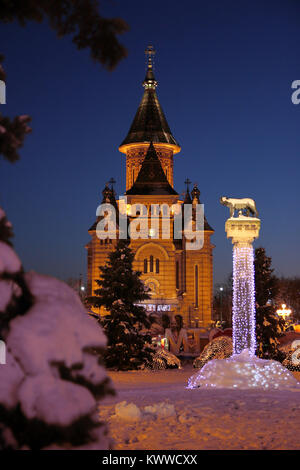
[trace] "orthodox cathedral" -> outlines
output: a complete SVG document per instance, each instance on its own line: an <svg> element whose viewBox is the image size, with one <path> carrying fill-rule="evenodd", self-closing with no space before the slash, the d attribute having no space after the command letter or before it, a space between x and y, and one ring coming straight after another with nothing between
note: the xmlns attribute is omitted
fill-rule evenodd
<svg viewBox="0 0 300 470"><path fill-rule="evenodd" d="M146 49L147 69L143 85L144 91L143 96L128 133L118 150L126 156L126 216L129 222L143 215L138 211L131 212L132 207L147 208L147 214L151 213L151 220L156 218L158 223L150 226L147 234L140 238L131 239L130 246L135 254L134 269L142 272L141 279L150 289L151 299L144 302L147 311L159 316L166 312L169 316L180 314L186 327L205 327L210 325L212 313L213 281L213 245L210 240L214 232L204 216L204 233L203 246L198 249L187 249L187 241L183 232L181 239L174 235L174 205L181 205L184 211L185 204L189 204L191 208L200 203L200 192L196 184L189 190L190 180L186 180L187 189L183 198L174 190L173 175L173 167L174 155L180 152L181 147L172 134L156 93L157 83L154 76L153 65L154 48L150 46ZM88 260L87 285L87 294L92 296L97 286L96 281L100 276L99 267L105 264L108 254L115 246L117 240L112 238L98 239L97 232L99 216L88 232L92 238L86 247ZM113 188L114 180L112 179L104 187L102 203L110 203L119 211L121 202L115 199L115 193ZM157 205L167 209L171 228L169 238L164 237L162 231L162 210L155 214L154 209Z"/></svg>

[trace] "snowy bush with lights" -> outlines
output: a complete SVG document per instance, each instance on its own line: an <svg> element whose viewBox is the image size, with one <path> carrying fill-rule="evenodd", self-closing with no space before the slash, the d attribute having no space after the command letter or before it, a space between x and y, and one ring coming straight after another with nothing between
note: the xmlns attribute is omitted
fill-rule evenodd
<svg viewBox="0 0 300 470"><path fill-rule="evenodd" d="M227 359L209 361L199 372L195 374L189 379L187 388L219 388L242 389L263 389L267 390L274 389L296 389L300 390L300 385L291 372L284 368L279 362L271 360L264 360L252 355L249 350L244 350L239 354L235 354Z"/></svg>
<svg viewBox="0 0 300 470"><path fill-rule="evenodd" d="M226 336L218 336L206 345L199 357L194 360L193 366L196 368L201 368L209 361L215 359L224 359L230 357L232 354L233 349L232 348L232 339Z"/></svg>
<svg viewBox="0 0 300 470"><path fill-rule="evenodd" d="M282 363L286 368L292 371L295 371L300 372L300 340L298 338L288 345L283 349L286 355L286 356Z"/></svg>
<svg viewBox="0 0 300 470"><path fill-rule="evenodd" d="M161 349L157 350L155 354L153 356L150 364L147 368L154 370L172 369L181 368L181 362L174 354L169 351L165 349L161 348Z"/></svg>
<svg viewBox="0 0 300 470"><path fill-rule="evenodd" d="M88 317L76 293L64 283L53 278L32 272L25 274L20 261L10 245L11 227L5 216L4 211L0 211L0 336L6 346L6 364L0 365L0 449L85 448L106 449L110 446L105 426L97 420L97 400L111 391L105 369L98 362L99 354L105 346L106 341L102 332L92 319Z"/></svg>

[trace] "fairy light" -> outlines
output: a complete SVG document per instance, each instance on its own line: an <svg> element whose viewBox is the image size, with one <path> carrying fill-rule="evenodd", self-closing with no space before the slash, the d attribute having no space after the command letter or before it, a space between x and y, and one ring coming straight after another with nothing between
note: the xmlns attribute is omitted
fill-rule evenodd
<svg viewBox="0 0 300 470"><path fill-rule="evenodd" d="M295 378L291 372L289 371L278 362L273 360L264 360L252 355L247 350L238 355L234 355L227 359L220 360L216 359L210 361L197 373L190 377L187 387L188 389L201 388L219 388L242 389L262 389L266 390L275 389L289 389L300 390L300 384Z"/></svg>
<svg viewBox="0 0 300 470"><path fill-rule="evenodd" d="M253 356L256 348L255 323L255 294L254 271L254 258L253 247L249 244L241 245L235 242L233 249L233 309L232 313L233 335L233 350L234 354L240 354L244 349L248 349Z"/></svg>

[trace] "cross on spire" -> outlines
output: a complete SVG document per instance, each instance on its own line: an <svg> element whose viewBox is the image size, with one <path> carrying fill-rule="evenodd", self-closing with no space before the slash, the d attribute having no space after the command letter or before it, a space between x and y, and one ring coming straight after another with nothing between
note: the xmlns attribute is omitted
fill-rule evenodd
<svg viewBox="0 0 300 470"><path fill-rule="evenodd" d="M150 45L146 48L145 53L147 64L147 68L152 68L153 66L154 60L154 56L156 52L153 46L151 45Z"/></svg>
<svg viewBox="0 0 300 470"><path fill-rule="evenodd" d="M184 184L186 184L186 190L189 191L189 185L191 184L191 180L190 182L189 178L185 178L187 179L184 181Z"/></svg>
<svg viewBox="0 0 300 470"><path fill-rule="evenodd" d="M116 180L112 177L109 181L109 183L111 184L111 188L113 191L113 186L116 182Z"/></svg>
<svg viewBox="0 0 300 470"><path fill-rule="evenodd" d="M145 51L146 59L146 75L145 79L143 83L143 87L144 87L146 91L147 89L151 90L155 90L156 86L157 86L157 82L155 79L153 70L154 68L154 56L156 52L153 46L149 45L146 49Z"/></svg>

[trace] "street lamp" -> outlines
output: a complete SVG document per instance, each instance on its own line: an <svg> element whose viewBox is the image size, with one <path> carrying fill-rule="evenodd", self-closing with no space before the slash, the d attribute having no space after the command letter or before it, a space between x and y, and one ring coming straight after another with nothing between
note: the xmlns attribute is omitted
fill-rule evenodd
<svg viewBox="0 0 300 470"><path fill-rule="evenodd" d="M279 309L275 312L280 316L283 317L283 318L285 321L287 316L288 317L291 315L292 311L291 309L287 309L286 306L286 304L282 304L281 309Z"/></svg>

